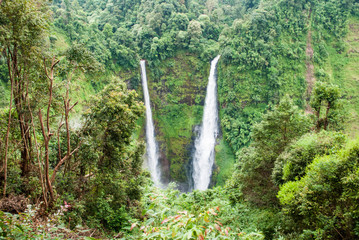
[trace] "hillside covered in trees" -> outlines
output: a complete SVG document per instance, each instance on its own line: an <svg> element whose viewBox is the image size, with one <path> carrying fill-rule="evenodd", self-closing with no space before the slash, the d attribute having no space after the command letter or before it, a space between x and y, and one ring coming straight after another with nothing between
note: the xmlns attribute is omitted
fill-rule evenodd
<svg viewBox="0 0 359 240"><path fill-rule="evenodd" d="M87 0L0 0L0 238L5 239L353 239L359 238L359 4L354 0ZM211 59L221 56L216 69L219 129L215 150L215 159L208 191L193 190L193 153L202 122ZM158 151L162 187L158 187L146 166L146 120L140 65L140 59L146 60L146 70Z"/></svg>

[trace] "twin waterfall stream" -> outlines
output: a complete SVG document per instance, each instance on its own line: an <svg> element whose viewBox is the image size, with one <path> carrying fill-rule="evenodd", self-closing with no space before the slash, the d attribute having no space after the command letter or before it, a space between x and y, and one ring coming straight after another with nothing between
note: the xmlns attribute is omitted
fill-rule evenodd
<svg viewBox="0 0 359 240"><path fill-rule="evenodd" d="M155 137L155 132L150 103L150 98L147 83L146 68L145 64L146 64L145 60L141 60L140 64L141 66L141 72L143 88L145 105L146 109L146 151L147 157L148 167L151 173L151 176L156 186L161 186L160 175L159 163L158 150L158 146Z"/></svg>
<svg viewBox="0 0 359 240"><path fill-rule="evenodd" d="M213 165L214 165L216 139L218 135L218 117L217 94L217 86L216 82L217 78L216 71L216 67L220 57L218 55L211 63L210 73L208 81L207 90L203 114L202 124L198 135L195 141L195 151L193 155L192 166L193 171L192 174L194 189L202 190L206 190L209 186L211 178ZM159 165L158 146L155 137L155 132L150 103L149 91L148 91L146 71L145 60L141 60L140 65L141 65L142 81L146 111L146 151L148 167L151 173L151 176L156 186L161 186L161 177Z"/></svg>
<svg viewBox="0 0 359 240"><path fill-rule="evenodd" d="M193 177L194 189L202 190L206 190L210 183L210 179L212 174L212 170L214 162L215 152L214 150L218 133L218 118L217 95L216 72L216 67L220 56L217 56L211 63L210 74L208 82L204 108L201 128L198 136L195 142L195 151L193 159Z"/></svg>

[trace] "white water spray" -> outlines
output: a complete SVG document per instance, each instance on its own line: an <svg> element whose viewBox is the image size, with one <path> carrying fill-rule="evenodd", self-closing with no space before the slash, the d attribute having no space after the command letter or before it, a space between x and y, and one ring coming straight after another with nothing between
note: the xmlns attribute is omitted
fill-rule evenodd
<svg viewBox="0 0 359 240"><path fill-rule="evenodd" d="M148 167L151 173L151 176L156 186L160 186L160 174L158 156L158 150L157 143L155 137L155 131L152 117L152 113L150 103L150 98L147 83L146 69L145 60L140 60L141 70L142 81L144 96L146 111L146 152L148 164Z"/></svg>
<svg viewBox="0 0 359 240"><path fill-rule="evenodd" d="M193 159L193 173L194 189L205 190L209 187L215 155L214 148L216 143L216 139L218 134L218 111L217 106L216 67L220 56L217 56L211 63L210 75L208 82L203 115L202 124L199 134L195 141L195 151Z"/></svg>

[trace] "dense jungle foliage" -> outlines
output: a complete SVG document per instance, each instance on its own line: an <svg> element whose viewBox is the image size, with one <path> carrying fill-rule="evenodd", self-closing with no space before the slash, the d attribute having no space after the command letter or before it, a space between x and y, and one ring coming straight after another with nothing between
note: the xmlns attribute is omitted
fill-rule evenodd
<svg viewBox="0 0 359 240"><path fill-rule="evenodd" d="M325 239L359 239L359 67L359 2L352 0L106 0L0 0L0 191L0 239L7 239ZM218 92L221 133L218 139L211 185L209 190L185 192L191 188L190 164L197 127L201 124L210 60L221 54L218 66ZM162 190L153 185L149 173L142 168L145 149L144 111L139 63L140 59L146 59L152 109L160 155L162 180L168 187Z"/></svg>

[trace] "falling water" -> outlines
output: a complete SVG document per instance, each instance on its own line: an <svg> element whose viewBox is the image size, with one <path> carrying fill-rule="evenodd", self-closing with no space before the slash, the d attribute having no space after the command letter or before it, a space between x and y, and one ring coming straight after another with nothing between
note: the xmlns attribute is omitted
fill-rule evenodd
<svg viewBox="0 0 359 240"><path fill-rule="evenodd" d="M217 102L216 73L216 66L220 56L217 56L211 63L210 75L209 77L203 115L202 124L199 135L195 141L195 151L193 159L193 175L194 189L205 190L207 189L209 185L213 167L215 154L214 149L216 143L216 139L218 134L218 115Z"/></svg>
<svg viewBox="0 0 359 240"><path fill-rule="evenodd" d="M158 158L158 154L157 149L158 151L157 143L155 137L154 126L152 116L149 93L147 83L146 69L145 60L140 61L141 68L141 72L143 88L144 96L146 111L146 139L147 151L146 156L147 154L148 167L151 173L151 176L154 182L158 186L160 186L160 174Z"/></svg>

